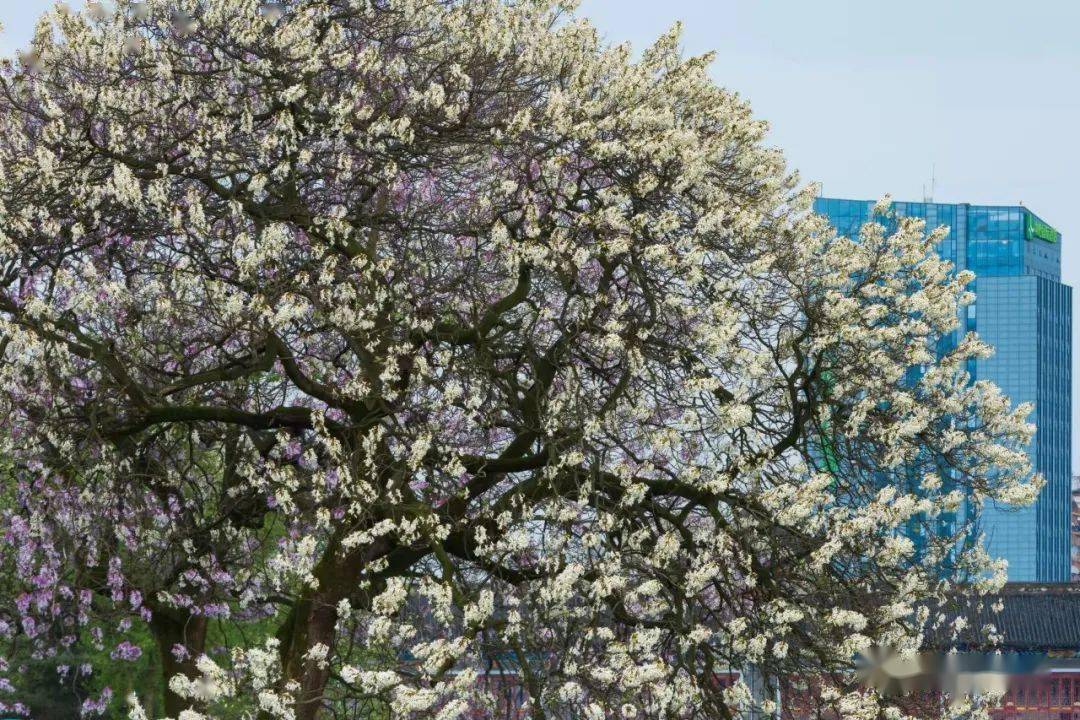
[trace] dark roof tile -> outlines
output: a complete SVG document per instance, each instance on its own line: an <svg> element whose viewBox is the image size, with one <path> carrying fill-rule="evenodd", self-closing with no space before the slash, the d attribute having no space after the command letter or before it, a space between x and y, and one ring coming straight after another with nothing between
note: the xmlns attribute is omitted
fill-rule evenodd
<svg viewBox="0 0 1080 720"><path fill-rule="evenodd" d="M985 639L983 628L988 624L993 626L1002 638L1001 648L1015 651L1068 650L1080 651L1080 584L1064 583L1047 584L1025 583L1008 583L999 594L977 598L957 593L956 607L945 612L950 621L958 615L963 615L967 620L967 626L954 641L947 623L940 629L927 632L926 646L934 648L988 649L995 647ZM999 599L1002 605L1001 611L995 611L993 607Z"/></svg>

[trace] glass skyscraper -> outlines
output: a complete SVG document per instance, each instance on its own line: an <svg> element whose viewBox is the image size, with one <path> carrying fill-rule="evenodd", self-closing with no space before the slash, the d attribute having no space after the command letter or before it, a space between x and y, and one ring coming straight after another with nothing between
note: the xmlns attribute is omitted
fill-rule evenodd
<svg viewBox="0 0 1080 720"><path fill-rule="evenodd" d="M951 229L937 250L958 268L974 271L976 302L967 309L957 333L943 340L938 352L946 352L970 329L995 348L993 357L972 361L967 369L974 379L987 379L1001 387L1014 403L1033 402L1035 409L1030 419L1038 428L1029 450L1036 469L1047 481L1035 505L1021 509L989 505L983 508L980 530L985 534L990 555L1007 559L1010 581L1050 582L1070 580L1071 366L1071 288L1060 281L1060 234L1025 207L905 202L895 202L888 218L873 217L887 227L899 217L917 217L926 220L928 230L943 224ZM871 219L873 201L817 198L814 210L827 217L839 233L855 237L863 223Z"/></svg>

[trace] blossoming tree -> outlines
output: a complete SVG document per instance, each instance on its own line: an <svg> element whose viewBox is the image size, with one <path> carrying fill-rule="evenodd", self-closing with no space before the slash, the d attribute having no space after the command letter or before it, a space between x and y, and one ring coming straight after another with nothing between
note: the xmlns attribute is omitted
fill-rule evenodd
<svg viewBox="0 0 1080 720"><path fill-rule="evenodd" d="M123 636L130 627L150 628L168 684L167 714L317 718L324 710L452 719L490 701L476 675L496 661L508 663L527 689L529 717L728 717L745 702L745 688L717 682L721 672L753 664L767 677L813 673L845 715L873 715L884 701L851 685L850 659L865 644L914 647L929 607L961 572L989 583L991 562L941 515L984 497L1023 503L1036 489L1023 448L1032 430L994 387L965 375L966 361L987 351L973 336L936 360L932 345L955 330L969 280L932 253L939 236L911 220L844 239L807 211L813 188L800 188L744 102L707 78L708 58L681 58L673 31L634 61L628 48L602 46L594 29L551 0L152 0L53 12L40 24L31 52L0 75L0 403L7 459L2 559L9 580L0 629L9 644L45 658L84 637L121 663L153 650Z"/></svg>

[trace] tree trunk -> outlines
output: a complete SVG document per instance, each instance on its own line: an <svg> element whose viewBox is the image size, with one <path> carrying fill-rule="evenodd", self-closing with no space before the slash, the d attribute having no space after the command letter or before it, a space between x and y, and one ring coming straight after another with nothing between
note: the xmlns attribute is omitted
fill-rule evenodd
<svg viewBox="0 0 1080 720"><path fill-rule="evenodd" d="M176 718L181 711L189 708L191 704L189 700L182 698L171 691L169 681L174 675L182 674L194 680L199 675L194 662L205 650L207 618L198 616L192 616L185 613L158 608L153 611L150 623L150 627L157 643L162 664L162 675L164 683L164 704L165 716ZM172 650L177 645L184 647L188 654L182 659L177 659Z"/></svg>
<svg viewBox="0 0 1080 720"><path fill-rule="evenodd" d="M297 682L300 688L295 705L295 720L316 720L322 707L323 697L330 670L305 657L313 646L322 644L332 651L334 647L338 604L341 600L354 597L361 571L371 560L389 552L391 545L383 538L364 551L353 551L343 555L336 537L324 553L313 574L318 581L317 589L303 595L293 607L277 635L280 645L283 679Z"/></svg>
<svg viewBox="0 0 1080 720"><path fill-rule="evenodd" d="M318 663L305 658L311 647L321 643L329 648L334 645L334 632L337 619L336 604L345 594L328 589L306 595L292 608L282 634L289 642L282 644L283 677L299 682L300 688L296 701L295 720L315 720L319 713L323 694L329 675L329 669L320 667Z"/></svg>

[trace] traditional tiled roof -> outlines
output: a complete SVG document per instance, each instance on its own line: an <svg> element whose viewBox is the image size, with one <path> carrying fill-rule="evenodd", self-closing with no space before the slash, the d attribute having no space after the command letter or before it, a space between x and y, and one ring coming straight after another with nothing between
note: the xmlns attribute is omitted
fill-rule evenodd
<svg viewBox="0 0 1080 720"><path fill-rule="evenodd" d="M950 620L961 614L967 621L967 626L959 635L957 640L952 640L948 627L927 633L927 646L937 648L990 649L994 646L985 639L983 628L992 624L1001 639L1000 648L1017 652L1058 650L1080 652L1080 583L1009 583L996 595L975 599L957 595L959 609L946 610L946 615ZM998 600L1001 606L1000 610L994 610Z"/></svg>

